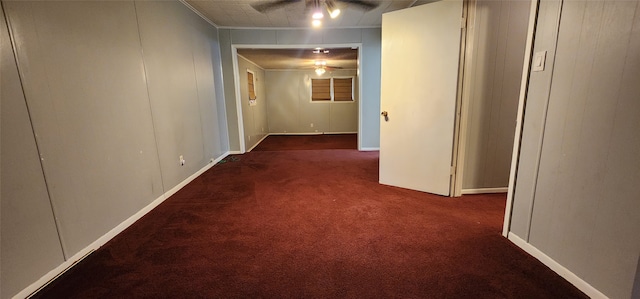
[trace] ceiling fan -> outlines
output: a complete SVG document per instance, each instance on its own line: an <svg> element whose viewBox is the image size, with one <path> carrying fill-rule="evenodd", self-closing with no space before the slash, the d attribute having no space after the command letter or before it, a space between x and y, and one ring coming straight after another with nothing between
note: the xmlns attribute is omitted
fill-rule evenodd
<svg viewBox="0 0 640 299"><path fill-rule="evenodd" d="M327 71L332 71L338 69L342 69L342 67L336 66L327 65L327 64L326 60L315 60L314 65L310 67L305 67L308 68L314 69L317 75L321 75L325 73Z"/></svg>
<svg viewBox="0 0 640 299"><path fill-rule="evenodd" d="M374 1L354 0L272 0L268 1L261 1L250 5L258 12L264 13L292 4L304 1L305 5L305 11L314 10L320 8L326 8L332 18L334 18L340 11L340 6L344 7L348 6L365 11L371 10L379 6L379 3Z"/></svg>

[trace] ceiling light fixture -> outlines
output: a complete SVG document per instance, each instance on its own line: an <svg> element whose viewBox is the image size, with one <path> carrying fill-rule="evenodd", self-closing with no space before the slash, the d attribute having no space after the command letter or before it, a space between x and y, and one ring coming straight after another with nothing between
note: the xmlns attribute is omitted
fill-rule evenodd
<svg viewBox="0 0 640 299"><path fill-rule="evenodd" d="M337 8L334 1L332 0L326 0L324 3L327 10L329 14L332 19L336 18L341 13L340 9Z"/></svg>
<svg viewBox="0 0 640 299"><path fill-rule="evenodd" d="M319 11L315 11L312 16L313 19L322 19L324 16L322 12L322 11L317 10Z"/></svg>
<svg viewBox="0 0 640 299"><path fill-rule="evenodd" d="M320 67L315 69L316 74L320 76L324 74L326 71L324 67Z"/></svg>
<svg viewBox="0 0 640 299"><path fill-rule="evenodd" d="M316 19L313 19L315 20L312 20L312 26L315 27L319 27L323 24L322 23L320 20Z"/></svg>

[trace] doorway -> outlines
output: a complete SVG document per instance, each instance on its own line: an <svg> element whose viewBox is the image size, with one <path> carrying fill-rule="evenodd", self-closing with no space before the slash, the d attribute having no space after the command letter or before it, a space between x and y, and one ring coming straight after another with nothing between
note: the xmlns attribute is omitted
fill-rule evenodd
<svg viewBox="0 0 640 299"><path fill-rule="evenodd" d="M232 45L238 122L241 152L248 152L270 134L286 135L335 134L358 134L358 149L361 149L362 108L360 99L362 82L360 74L362 44L351 44L285 45ZM328 81L330 99L324 101L314 101L311 96L312 80ZM334 93L338 85L344 82L351 83L352 100L340 100ZM250 70L256 81L254 85L256 97L251 104L248 96L247 79ZM318 69L324 69L323 73L317 72Z"/></svg>

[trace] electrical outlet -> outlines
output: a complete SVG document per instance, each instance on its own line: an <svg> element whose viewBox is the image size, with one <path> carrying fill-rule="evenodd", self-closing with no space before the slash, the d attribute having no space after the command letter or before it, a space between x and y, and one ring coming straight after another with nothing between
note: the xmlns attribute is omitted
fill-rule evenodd
<svg viewBox="0 0 640 299"><path fill-rule="evenodd" d="M184 166L186 162L184 159L183 155L181 155L180 154L179 159L180 166Z"/></svg>
<svg viewBox="0 0 640 299"><path fill-rule="evenodd" d="M313 123L312 123L310 123L310 127L312 127L313 129L314 125Z"/></svg>

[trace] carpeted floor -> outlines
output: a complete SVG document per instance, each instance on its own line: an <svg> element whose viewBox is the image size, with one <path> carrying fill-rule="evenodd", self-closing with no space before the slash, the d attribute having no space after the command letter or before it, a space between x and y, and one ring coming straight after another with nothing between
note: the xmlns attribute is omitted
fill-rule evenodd
<svg viewBox="0 0 640 299"><path fill-rule="evenodd" d="M228 159L209 170L35 296L41 298L382 298L587 298L582 293L542 264L522 251L500 235L505 204L505 194L465 196L461 198L447 198L378 184L378 153L338 149L334 150L255 151Z"/></svg>
<svg viewBox="0 0 640 299"><path fill-rule="evenodd" d="M321 135L270 135L257 146L252 151L270 151L293 150L303 150L338 149L357 149L357 134L325 134Z"/></svg>

